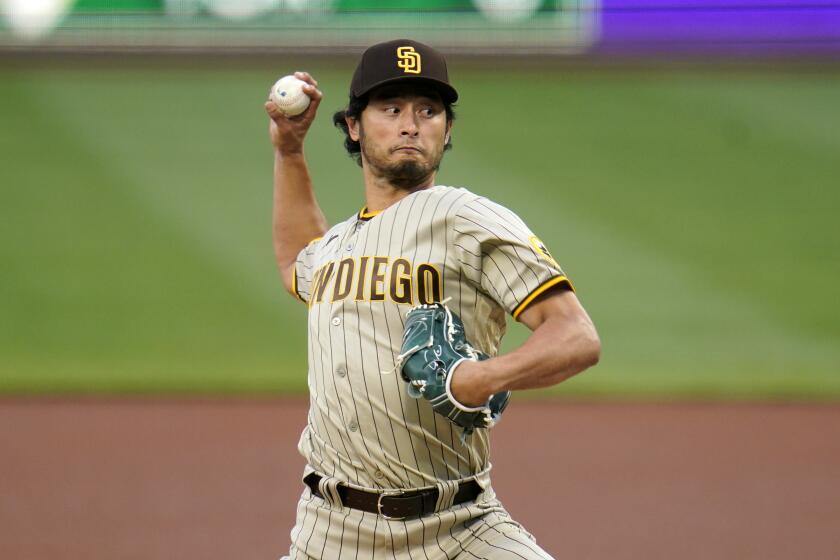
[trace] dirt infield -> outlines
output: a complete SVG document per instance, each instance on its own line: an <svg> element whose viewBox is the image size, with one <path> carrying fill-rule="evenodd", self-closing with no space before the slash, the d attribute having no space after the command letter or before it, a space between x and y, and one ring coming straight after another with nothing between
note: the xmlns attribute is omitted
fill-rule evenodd
<svg viewBox="0 0 840 560"><path fill-rule="evenodd" d="M515 401L493 435L494 486L508 508L556 558L651 559L840 558L840 405L670 405L529 403ZM277 559L288 547L303 460L294 449L307 415L302 401L0 401L0 559Z"/></svg>

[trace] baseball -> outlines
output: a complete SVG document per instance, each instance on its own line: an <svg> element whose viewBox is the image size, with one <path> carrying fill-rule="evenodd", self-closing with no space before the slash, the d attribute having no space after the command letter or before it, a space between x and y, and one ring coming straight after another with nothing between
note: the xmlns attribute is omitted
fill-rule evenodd
<svg viewBox="0 0 840 560"><path fill-rule="evenodd" d="M295 116L304 112L310 104L310 97L301 89L307 83L298 79L292 75L288 75L279 79L272 87L270 92L269 99L277 106L278 110L288 116Z"/></svg>

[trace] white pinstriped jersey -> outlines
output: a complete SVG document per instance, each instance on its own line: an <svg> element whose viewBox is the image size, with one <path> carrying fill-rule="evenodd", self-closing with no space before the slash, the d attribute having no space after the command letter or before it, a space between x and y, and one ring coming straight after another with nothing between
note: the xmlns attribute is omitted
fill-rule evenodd
<svg viewBox="0 0 840 560"><path fill-rule="evenodd" d="M294 291L308 306L308 382L310 393L310 413L298 447L308 464L307 473L314 470L354 486L368 489L429 487L442 480L457 480L474 476L486 487L489 481L489 446L487 430L479 429L463 444L459 428L434 412L428 402L410 398L395 365L404 330L405 313L414 305L451 298L448 305L462 318L468 340L480 350L494 357L505 331L506 312L516 318L535 297L556 284L572 287L555 260L520 218L506 208L462 188L437 186L411 194L379 213L360 213L338 224L301 251L295 266Z"/></svg>

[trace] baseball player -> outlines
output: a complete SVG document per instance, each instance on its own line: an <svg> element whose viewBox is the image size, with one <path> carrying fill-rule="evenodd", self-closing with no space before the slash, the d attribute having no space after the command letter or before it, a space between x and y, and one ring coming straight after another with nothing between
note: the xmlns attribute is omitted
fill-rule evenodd
<svg viewBox="0 0 840 560"><path fill-rule="evenodd" d="M297 448L307 461L289 558L498 559L543 559L551 557L503 508L490 485L489 431L504 409L510 391L554 385L598 362L600 341L570 282L543 243L514 212L466 189L439 185L434 180L445 150L450 146L457 92L450 82L444 57L435 49L410 39L375 44L364 52L352 78L348 107L334 115L334 123L345 133L345 147L361 166L365 201L360 211L330 228L317 203L303 151L303 140L323 98L316 79L304 72L296 73L312 102L304 114L286 118L271 101L266 103L274 149L274 244L277 263L287 290L308 306L308 380L311 409ZM519 349L504 355L497 355L508 313L534 331Z"/></svg>

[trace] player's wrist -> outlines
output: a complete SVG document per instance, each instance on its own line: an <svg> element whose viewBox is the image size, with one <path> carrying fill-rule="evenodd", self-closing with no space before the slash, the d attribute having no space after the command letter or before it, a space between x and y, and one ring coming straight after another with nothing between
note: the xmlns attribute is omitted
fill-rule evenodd
<svg viewBox="0 0 840 560"><path fill-rule="evenodd" d="M303 146L283 146L275 144L275 158L282 160L303 159L304 157Z"/></svg>
<svg viewBox="0 0 840 560"><path fill-rule="evenodd" d="M461 404L468 407L476 407L485 405L493 394L486 386L486 376L482 374L482 367L485 362L469 360L464 360L454 369L450 389L453 397Z"/></svg>

